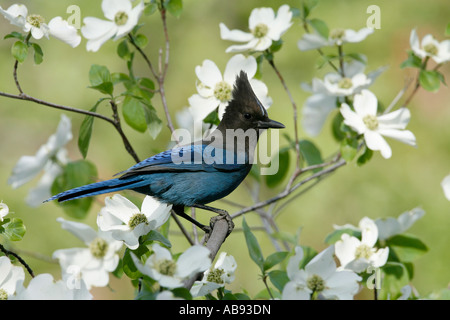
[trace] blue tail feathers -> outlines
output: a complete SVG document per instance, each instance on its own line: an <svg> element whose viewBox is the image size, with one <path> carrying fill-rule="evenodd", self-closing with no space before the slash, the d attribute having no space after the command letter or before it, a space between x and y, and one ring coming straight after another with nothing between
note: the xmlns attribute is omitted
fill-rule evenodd
<svg viewBox="0 0 450 320"><path fill-rule="evenodd" d="M142 179L121 180L117 178L118 179L113 179L90 184L75 188L58 194L43 202L51 201L56 199L60 202L82 198L111 192L115 192L120 191L126 189L132 189L137 187L141 187Z"/></svg>

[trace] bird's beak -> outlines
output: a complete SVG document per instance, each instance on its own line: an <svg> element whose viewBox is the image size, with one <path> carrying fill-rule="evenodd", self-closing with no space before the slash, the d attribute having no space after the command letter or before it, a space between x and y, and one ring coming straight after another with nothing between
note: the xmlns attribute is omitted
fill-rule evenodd
<svg viewBox="0 0 450 320"><path fill-rule="evenodd" d="M280 129L285 128L285 126L281 123L274 120L268 119L263 121L258 121L257 125L258 129L269 129L267 128Z"/></svg>

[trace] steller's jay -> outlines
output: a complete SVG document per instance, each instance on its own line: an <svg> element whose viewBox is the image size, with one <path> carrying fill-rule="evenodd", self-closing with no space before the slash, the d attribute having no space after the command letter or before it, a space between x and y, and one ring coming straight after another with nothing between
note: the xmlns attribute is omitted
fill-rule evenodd
<svg viewBox="0 0 450 320"><path fill-rule="evenodd" d="M273 128L284 128L284 125L269 118L266 110L253 92L245 72L241 71L236 79L232 93L232 99L227 106L221 122L215 130L207 137L199 141L165 151L146 159L124 171L120 177L75 188L56 195L45 201L57 200L61 202L91 196L128 189L157 198L162 202L172 204L175 213L194 223L206 231L211 230L184 213L184 207L194 207L215 212L227 218L228 222L232 224L230 217L226 211L204 205L226 196L239 186L251 169L253 161L253 154L260 134L264 129Z"/></svg>

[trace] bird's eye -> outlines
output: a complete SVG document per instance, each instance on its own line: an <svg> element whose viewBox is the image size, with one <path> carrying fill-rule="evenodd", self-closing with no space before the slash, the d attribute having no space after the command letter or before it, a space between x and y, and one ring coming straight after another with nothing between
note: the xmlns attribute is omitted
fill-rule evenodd
<svg viewBox="0 0 450 320"><path fill-rule="evenodd" d="M250 120L252 117L252 115L248 113L246 113L245 112L244 117L246 120Z"/></svg>

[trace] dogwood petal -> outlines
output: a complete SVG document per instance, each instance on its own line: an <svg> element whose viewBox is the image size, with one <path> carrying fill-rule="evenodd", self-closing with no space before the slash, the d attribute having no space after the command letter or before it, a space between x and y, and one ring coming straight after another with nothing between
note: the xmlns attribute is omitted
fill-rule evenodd
<svg viewBox="0 0 450 320"><path fill-rule="evenodd" d="M364 118L365 116L370 115L376 116L378 104L376 96L370 91L366 89L362 90L360 94L355 95L354 101L353 105L356 113L359 117Z"/></svg>
<svg viewBox="0 0 450 320"><path fill-rule="evenodd" d="M302 112L303 115L302 120L302 125L305 132L312 136L317 136L321 131L326 120L331 112L336 109L336 97L331 96L318 93L320 94L315 94L307 98L303 107Z"/></svg>
<svg viewBox="0 0 450 320"><path fill-rule="evenodd" d="M101 6L105 17L112 21L114 21L116 13L123 12L129 14L132 8L132 6L131 1L127 0L103 0Z"/></svg>
<svg viewBox="0 0 450 320"><path fill-rule="evenodd" d="M382 156L386 159L390 158L392 155L392 151L390 147L383 137L382 137L380 133L374 131L368 130L364 133L364 137L367 147L372 150L376 151L380 151Z"/></svg>
<svg viewBox="0 0 450 320"><path fill-rule="evenodd" d="M378 131L381 135L392 138L401 142L412 146L416 146L416 139L414 135L411 131L407 130L401 130L386 128L380 128Z"/></svg>
<svg viewBox="0 0 450 320"><path fill-rule="evenodd" d="M78 35L77 30L74 26L69 25L69 23L65 20L60 17L56 17L49 21L48 25L49 29L49 34L54 37L68 44L74 48L80 44L81 40L81 36Z"/></svg>
<svg viewBox="0 0 450 320"><path fill-rule="evenodd" d="M242 71L246 72L248 79L252 79L255 74L257 70L257 66L256 59L252 56L246 57L241 54L237 54L232 57L227 63L224 73L224 81L232 85L236 79L236 76Z"/></svg>
<svg viewBox="0 0 450 320"><path fill-rule="evenodd" d="M267 26L271 25L275 18L275 14L272 8L256 8L252 10L252 11L249 18L249 29L252 30L259 24L264 24Z"/></svg>
<svg viewBox="0 0 450 320"><path fill-rule="evenodd" d="M221 23L219 25L221 39L239 42L247 42L253 39L253 35L250 33L242 31L237 29L231 30L228 29L225 24Z"/></svg>
<svg viewBox="0 0 450 320"><path fill-rule="evenodd" d="M442 180L441 185L442 188L444 192L445 197L450 201L450 175L448 175Z"/></svg>
<svg viewBox="0 0 450 320"><path fill-rule="evenodd" d="M360 134L364 133L368 130L361 117L353 111L350 108L346 103L343 103L340 108L341 113L344 118L344 123L349 126L353 128L354 130Z"/></svg>
<svg viewBox="0 0 450 320"><path fill-rule="evenodd" d="M315 33L307 33L303 35L303 36L297 43L298 47L301 51L305 51L320 48L324 46L328 46L329 45L329 41L321 36Z"/></svg>
<svg viewBox="0 0 450 320"><path fill-rule="evenodd" d="M215 63L212 61L208 59L204 60L201 66L196 66L195 68L195 72L199 80L205 85L213 89L217 83L221 82L223 78L221 73L219 69Z"/></svg>

